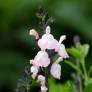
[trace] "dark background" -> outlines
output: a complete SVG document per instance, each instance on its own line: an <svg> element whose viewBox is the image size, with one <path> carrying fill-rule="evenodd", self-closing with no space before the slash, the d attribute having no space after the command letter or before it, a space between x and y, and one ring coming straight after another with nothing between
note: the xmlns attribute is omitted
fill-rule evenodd
<svg viewBox="0 0 92 92"><path fill-rule="evenodd" d="M43 31L39 28L38 21L38 20L35 15L36 15L39 6L42 5L44 6L49 15L53 17L54 21L53 25L51 26L52 28L52 34L56 37L54 38L59 39L60 36L64 34L67 35L67 40L63 42L66 44L66 47L70 47L73 46L73 38L75 35L79 35L81 39L81 44L86 43L90 44L90 52L87 59L86 60L86 65L88 70L90 64L92 64L92 47L91 49L92 43L92 0L0 0L0 92L4 92L2 91L9 92L14 92L14 90L16 87L17 79L22 77L24 68L26 63L27 62L35 56L39 49L36 43L34 38L29 36L29 30L32 28L34 28L40 32L42 32ZM64 73L67 71L68 72L70 72L70 70L65 67L65 72L63 70L63 80L65 80L68 78L65 76L69 76L68 73Z"/></svg>

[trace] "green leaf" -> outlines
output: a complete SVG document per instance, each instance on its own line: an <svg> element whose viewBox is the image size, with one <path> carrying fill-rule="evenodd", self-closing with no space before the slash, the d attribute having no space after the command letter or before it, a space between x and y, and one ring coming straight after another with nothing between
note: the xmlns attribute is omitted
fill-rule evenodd
<svg viewBox="0 0 92 92"><path fill-rule="evenodd" d="M49 92L71 92L72 90L71 82L69 81L65 82L67 83L61 84L56 84L54 80L50 79L49 80Z"/></svg>
<svg viewBox="0 0 92 92"><path fill-rule="evenodd" d="M81 57L81 54L79 50L75 48L71 47L73 48L68 48L67 50L69 54L70 54L78 59L82 58Z"/></svg>
<svg viewBox="0 0 92 92"><path fill-rule="evenodd" d="M64 62L70 66L75 70L81 75L82 75L82 71L78 68L80 67L78 67L71 61L65 60Z"/></svg>
<svg viewBox="0 0 92 92"><path fill-rule="evenodd" d="M91 84L92 84L92 78L88 78L88 79L89 80L85 81L85 85L87 86Z"/></svg>
<svg viewBox="0 0 92 92"><path fill-rule="evenodd" d="M88 86L87 85L84 91L85 92L92 92L92 84L91 82ZM92 82L92 78L91 81Z"/></svg>
<svg viewBox="0 0 92 92"><path fill-rule="evenodd" d="M41 16L38 12L36 15L37 18L42 19L44 17L42 16Z"/></svg>
<svg viewBox="0 0 92 92"><path fill-rule="evenodd" d="M81 52L84 58L86 57L89 51L89 45L88 44L84 44L83 46L82 44Z"/></svg>
<svg viewBox="0 0 92 92"><path fill-rule="evenodd" d="M92 72L92 65L91 65L88 71L88 75L90 75Z"/></svg>

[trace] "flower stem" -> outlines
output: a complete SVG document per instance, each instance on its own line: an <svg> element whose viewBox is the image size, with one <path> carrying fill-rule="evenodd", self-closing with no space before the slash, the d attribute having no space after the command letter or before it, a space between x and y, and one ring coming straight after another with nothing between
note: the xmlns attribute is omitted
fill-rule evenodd
<svg viewBox="0 0 92 92"><path fill-rule="evenodd" d="M79 89L78 87L79 91L79 92L83 92L82 83L82 78L79 72L77 72L77 75L79 83ZM79 60L76 60L76 64L79 69L80 69L80 65Z"/></svg>
<svg viewBox="0 0 92 92"><path fill-rule="evenodd" d="M85 61L86 60L82 59L82 66L84 74L84 78L85 84L85 86L88 79L88 76L85 65Z"/></svg>
<svg viewBox="0 0 92 92"><path fill-rule="evenodd" d="M27 86L27 92L30 92L30 87L28 83Z"/></svg>
<svg viewBox="0 0 92 92"><path fill-rule="evenodd" d="M45 69L45 73L46 81L46 85L48 89L47 92L49 92L49 88L48 79L48 73L47 69Z"/></svg>

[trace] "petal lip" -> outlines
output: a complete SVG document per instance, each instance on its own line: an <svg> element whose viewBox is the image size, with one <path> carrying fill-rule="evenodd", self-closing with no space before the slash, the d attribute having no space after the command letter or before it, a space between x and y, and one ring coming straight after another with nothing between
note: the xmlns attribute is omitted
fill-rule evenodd
<svg viewBox="0 0 92 92"><path fill-rule="evenodd" d="M53 63L51 67L50 72L53 77L57 79L60 79L61 75L61 68L60 64L54 63Z"/></svg>
<svg viewBox="0 0 92 92"><path fill-rule="evenodd" d="M61 57L67 59L65 58L69 58L69 56L65 48L64 44L60 44L60 49L59 47L58 53Z"/></svg>

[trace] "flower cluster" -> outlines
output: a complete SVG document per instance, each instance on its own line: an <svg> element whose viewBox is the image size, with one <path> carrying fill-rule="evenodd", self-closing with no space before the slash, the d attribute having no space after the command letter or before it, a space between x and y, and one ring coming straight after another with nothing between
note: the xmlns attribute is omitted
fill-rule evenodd
<svg viewBox="0 0 92 92"><path fill-rule="evenodd" d="M59 41L57 41L51 33L51 29L50 26L47 26L45 30L45 32L41 38L39 37L39 33L34 29L30 30L30 35L33 35L37 41L37 43L41 50L40 50L34 58L35 59L31 59L30 61L31 67L31 71L32 75L31 75L33 79L36 79L36 77L41 86L41 92L47 92L48 88L46 86L46 76L40 73L40 71L41 71L45 68L47 68L50 73L54 78L59 79L60 79L61 75L61 67L60 62L69 57L66 51L64 44L61 42L66 39L66 36L65 35L61 36ZM58 54L58 56L57 60L56 60L53 62L52 63L50 55L52 51L54 54ZM49 70L50 68L50 72Z"/></svg>

